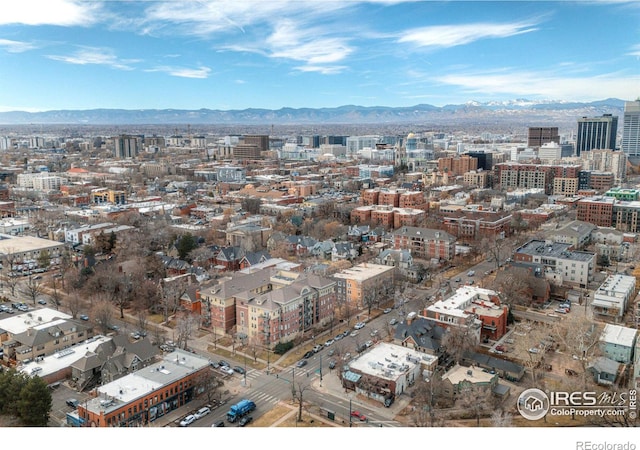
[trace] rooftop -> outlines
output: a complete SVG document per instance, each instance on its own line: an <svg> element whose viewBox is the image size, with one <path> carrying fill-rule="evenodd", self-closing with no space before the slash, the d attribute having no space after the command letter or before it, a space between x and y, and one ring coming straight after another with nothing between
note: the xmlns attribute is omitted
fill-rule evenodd
<svg viewBox="0 0 640 450"><path fill-rule="evenodd" d="M571 244L538 240L531 240L518 249L515 253L519 253L534 256L543 256L547 258L553 258L580 261L586 262L591 260L595 257L593 253L570 250Z"/></svg>
<svg viewBox="0 0 640 450"><path fill-rule="evenodd" d="M419 364L431 365L437 363L437 357L419 352L412 349L384 342L379 342L368 351L363 353L349 364L350 369L363 373L369 374L382 379L394 380L398 378L401 374L413 369Z"/></svg>
<svg viewBox="0 0 640 450"><path fill-rule="evenodd" d="M600 341L633 348L635 341L638 330L636 329L626 327L612 324L607 324L603 331Z"/></svg>

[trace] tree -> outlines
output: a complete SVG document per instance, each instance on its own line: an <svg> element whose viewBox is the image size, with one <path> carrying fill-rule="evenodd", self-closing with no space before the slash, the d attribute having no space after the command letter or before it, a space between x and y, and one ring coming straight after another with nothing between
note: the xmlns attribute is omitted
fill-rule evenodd
<svg viewBox="0 0 640 450"><path fill-rule="evenodd" d="M20 391L20 395L17 407L19 414L23 422L28 426L46 427L48 423L52 404L52 400L51 393L46 384L40 377L36 376L30 378Z"/></svg>
<svg viewBox="0 0 640 450"><path fill-rule="evenodd" d="M491 390L487 388L465 383L460 389L458 396L462 407L467 411L471 412L476 420L476 426L480 426L480 418L485 412L493 409L492 394Z"/></svg>
<svg viewBox="0 0 640 450"><path fill-rule="evenodd" d="M37 258L37 263L40 268L48 269L50 266L51 261L51 257L49 251L45 250L44 250L39 253L39 254Z"/></svg>
<svg viewBox="0 0 640 450"><path fill-rule="evenodd" d="M176 328L175 328L177 335L176 340L177 338L176 344L178 347L186 350L188 341L191 337L195 330L199 327L199 323L200 319L197 315L187 312L180 314L176 321Z"/></svg>
<svg viewBox="0 0 640 450"><path fill-rule="evenodd" d="M215 401L219 401L221 396L220 388L224 386L224 382L211 370L204 370L196 377L195 382L196 392L200 395L205 395L207 403L212 403Z"/></svg>
<svg viewBox="0 0 640 450"><path fill-rule="evenodd" d="M457 364L461 364L464 354L473 349L478 343L477 336L473 331L474 327L473 320L473 316L471 316L469 322L465 325L447 327L446 333L443 336L441 344L449 355L454 359Z"/></svg>
<svg viewBox="0 0 640 450"><path fill-rule="evenodd" d="M19 289L20 293L31 299L34 305L36 304L37 296L43 293L43 287L39 280L35 280L37 279L31 275L29 275L26 282L21 285Z"/></svg>
<svg viewBox="0 0 640 450"><path fill-rule="evenodd" d="M11 295L15 297L15 289L18 283L19 279L17 273L13 273L16 271L17 257L16 250L13 248L7 248L3 260L3 268L6 267L9 275L5 280L11 291Z"/></svg>
<svg viewBox="0 0 640 450"><path fill-rule="evenodd" d="M96 303L93 309L93 315L97 324L101 330L103 334L107 334L110 328L112 322L113 316L113 308L111 303L107 299L102 299Z"/></svg>
<svg viewBox="0 0 640 450"><path fill-rule="evenodd" d="M0 372L0 413L8 415L19 415L17 399L18 400L23 387L27 384L28 378L26 374L17 372L15 369L11 368L11 369Z"/></svg>
<svg viewBox="0 0 640 450"><path fill-rule="evenodd" d="M259 214L260 208L262 202L260 198L248 197L244 197L241 201L241 206L243 210L250 213L254 215Z"/></svg>
<svg viewBox="0 0 640 450"><path fill-rule="evenodd" d="M194 237L191 233L187 233L179 238L176 243L176 247L178 254L179 259L184 260L188 260L189 255L191 251L195 249L198 246Z"/></svg>

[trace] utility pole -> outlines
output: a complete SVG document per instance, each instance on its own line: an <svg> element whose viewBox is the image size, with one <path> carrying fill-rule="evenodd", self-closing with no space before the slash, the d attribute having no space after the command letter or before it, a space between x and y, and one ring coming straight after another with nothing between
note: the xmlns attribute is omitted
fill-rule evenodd
<svg viewBox="0 0 640 450"><path fill-rule="evenodd" d="M352 414L351 416L352 410L352 402L350 398L349 403L349 427L352 427Z"/></svg>
<svg viewBox="0 0 640 450"><path fill-rule="evenodd" d="M322 373L322 357L320 354L319 358L320 366L319 364L320 376L320 387L322 387L323 376Z"/></svg>

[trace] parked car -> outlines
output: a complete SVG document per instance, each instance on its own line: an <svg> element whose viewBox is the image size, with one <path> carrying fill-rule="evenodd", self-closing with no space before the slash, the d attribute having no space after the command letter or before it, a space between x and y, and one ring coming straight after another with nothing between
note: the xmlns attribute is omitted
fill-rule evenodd
<svg viewBox="0 0 640 450"><path fill-rule="evenodd" d="M340 340L344 337L342 333L339 334L334 337L335 342Z"/></svg>
<svg viewBox="0 0 640 450"><path fill-rule="evenodd" d="M372 346L373 345L373 341L371 340L369 340L365 342L365 347L367 348Z"/></svg>
<svg viewBox="0 0 640 450"><path fill-rule="evenodd" d="M179 425L182 427L185 427L191 425L196 419L195 415L188 415L180 421Z"/></svg>
<svg viewBox="0 0 640 450"><path fill-rule="evenodd" d="M308 359L312 357L314 354L314 352L313 351L309 351L305 353L303 357L304 359Z"/></svg>
<svg viewBox="0 0 640 450"><path fill-rule="evenodd" d="M378 335L378 331L379 330L375 329L370 333L370 336L374 337Z"/></svg>
<svg viewBox="0 0 640 450"><path fill-rule="evenodd" d="M46 305L48 303L45 300L41 299L39 299L38 302L38 304L42 305Z"/></svg>
<svg viewBox="0 0 640 450"><path fill-rule="evenodd" d="M359 322L353 327L357 330L361 329L365 327L365 323L363 322Z"/></svg>
<svg viewBox="0 0 640 450"><path fill-rule="evenodd" d="M89 316L88 316L84 314L83 314L79 316L80 319L84 321L88 321L89 320Z"/></svg>
<svg viewBox="0 0 640 450"><path fill-rule="evenodd" d="M303 359L296 363L296 367L301 368L307 365L307 360Z"/></svg>
<svg viewBox="0 0 640 450"><path fill-rule="evenodd" d="M342 334L343 337L345 337L349 336L350 332L350 330L345 330Z"/></svg>
<svg viewBox="0 0 640 450"><path fill-rule="evenodd" d="M393 326L397 324L398 322L399 321L395 318L393 318L389 321L389 325Z"/></svg>
<svg viewBox="0 0 640 450"><path fill-rule="evenodd" d="M351 338L352 337L356 337L359 334L358 331L354 331L350 333Z"/></svg>
<svg viewBox="0 0 640 450"><path fill-rule="evenodd" d="M210 426L213 427L225 427L224 422L223 420L219 420L215 422Z"/></svg>
<svg viewBox="0 0 640 450"><path fill-rule="evenodd" d="M461 277L458 277L454 279L454 282L460 282L462 281Z"/></svg>
<svg viewBox="0 0 640 450"><path fill-rule="evenodd" d="M328 351L327 355L330 357L334 355L335 353L335 349L332 349Z"/></svg>
<svg viewBox="0 0 640 450"><path fill-rule="evenodd" d="M323 349L323 346L318 344L314 346L312 351L315 353L317 353Z"/></svg>
<svg viewBox="0 0 640 450"><path fill-rule="evenodd" d="M356 410L351 412L351 417L353 417L357 418L361 421L365 421L366 420L366 416L360 412Z"/></svg>
<svg viewBox="0 0 640 450"><path fill-rule="evenodd" d="M385 308L383 311L384 314L387 314L391 312L393 310L390 308Z"/></svg>
<svg viewBox="0 0 640 450"><path fill-rule="evenodd" d="M324 347L328 347L332 345L335 341L332 339L330 339L326 341L324 345L326 346Z"/></svg>
<svg viewBox="0 0 640 450"><path fill-rule="evenodd" d="M330 360L328 364L329 368L330 369L334 369L336 366L336 361L334 360Z"/></svg>
<svg viewBox="0 0 640 450"><path fill-rule="evenodd" d="M79 402L77 399L73 398L68 398L65 403L72 408L76 409L79 403Z"/></svg>
<svg viewBox="0 0 640 450"><path fill-rule="evenodd" d="M239 428L240 427L244 427L250 423L251 423L253 419L252 416L243 416L238 423Z"/></svg>
<svg viewBox="0 0 640 450"><path fill-rule="evenodd" d="M219 363L220 366L230 367L230 364L224 360L220 360Z"/></svg>
<svg viewBox="0 0 640 450"><path fill-rule="evenodd" d="M529 353L536 354L540 352L540 350L538 348L534 347L530 348L528 350Z"/></svg>
<svg viewBox="0 0 640 450"><path fill-rule="evenodd" d="M228 375L232 375L235 373L233 369L228 366L220 366L220 371Z"/></svg>
<svg viewBox="0 0 640 450"><path fill-rule="evenodd" d="M245 374L245 372L246 372L244 368L239 366L235 366L231 369L235 372L239 374Z"/></svg>
<svg viewBox="0 0 640 450"><path fill-rule="evenodd" d="M199 409L194 415L196 419L199 419L205 416L211 412L210 408L208 407L203 407Z"/></svg>

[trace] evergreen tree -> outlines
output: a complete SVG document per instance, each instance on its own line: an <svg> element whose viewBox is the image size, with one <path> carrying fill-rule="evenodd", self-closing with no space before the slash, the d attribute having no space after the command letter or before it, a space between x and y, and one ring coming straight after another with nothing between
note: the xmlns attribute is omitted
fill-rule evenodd
<svg viewBox="0 0 640 450"><path fill-rule="evenodd" d="M46 427L48 423L52 404L52 399L51 394L45 382L40 377L36 376L29 379L20 392L20 396L17 405L18 412L24 424L28 426L33 426Z"/></svg>

